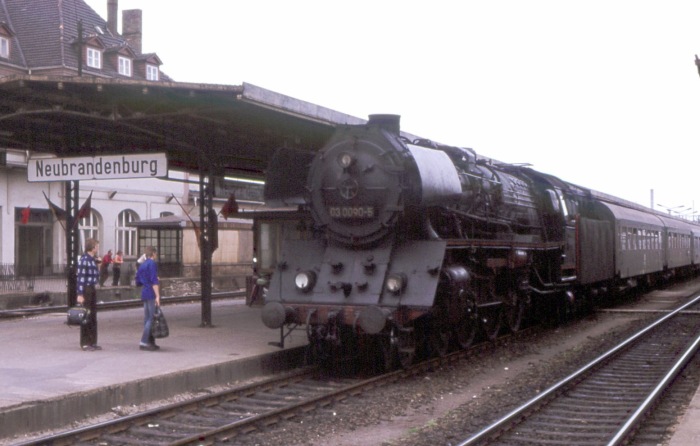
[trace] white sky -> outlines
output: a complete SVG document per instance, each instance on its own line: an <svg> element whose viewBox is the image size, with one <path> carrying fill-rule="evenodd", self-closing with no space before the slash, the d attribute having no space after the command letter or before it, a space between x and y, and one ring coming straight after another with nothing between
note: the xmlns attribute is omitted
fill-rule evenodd
<svg viewBox="0 0 700 446"><path fill-rule="evenodd" d="M509 163L531 163L534 168L568 181L649 206L652 188L657 205L699 207L700 142L695 132L700 122L700 82L693 55L700 52L700 0L592 0L582 1L550 0L415 1L365 0L342 2L327 0L209 0L187 1L159 0L119 0L120 31L122 9L143 10L143 52L156 52L164 63L162 69L176 81L236 85L245 82L362 118L375 113L400 113L405 131L448 144L471 147L479 153ZM105 19L108 0L86 0Z"/></svg>

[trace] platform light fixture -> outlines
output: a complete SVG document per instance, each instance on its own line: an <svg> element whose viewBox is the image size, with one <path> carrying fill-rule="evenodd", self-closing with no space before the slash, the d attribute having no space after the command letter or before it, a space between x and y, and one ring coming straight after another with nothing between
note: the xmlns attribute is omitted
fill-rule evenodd
<svg viewBox="0 0 700 446"><path fill-rule="evenodd" d="M235 177L224 177L224 181L238 182L252 184L260 185L264 185L265 184L265 180L258 180L245 178Z"/></svg>

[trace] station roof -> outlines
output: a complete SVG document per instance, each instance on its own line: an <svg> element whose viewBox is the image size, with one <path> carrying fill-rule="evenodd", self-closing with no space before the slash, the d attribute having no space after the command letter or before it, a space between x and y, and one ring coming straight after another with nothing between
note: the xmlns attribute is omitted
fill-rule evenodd
<svg viewBox="0 0 700 446"><path fill-rule="evenodd" d="M210 170L215 175L262 177L268 160L277 148L284 147L314 150L321 147L338 124L362 124L364 120L245 83L241 85L221 85L171 82L167 83L81 77L11 76L0 78L0 147L52 154L61 157L167 152L170 169L198 172L201 168Z"/></svg>

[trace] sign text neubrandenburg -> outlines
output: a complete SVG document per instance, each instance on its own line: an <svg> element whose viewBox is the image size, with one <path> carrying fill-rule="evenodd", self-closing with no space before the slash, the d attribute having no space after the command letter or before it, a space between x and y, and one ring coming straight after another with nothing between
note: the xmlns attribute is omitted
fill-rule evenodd
<svg viewBox="0 0 700 446"><path fill-rule="evenodd" d="M148 154L61 158L37 158L28 160L28 182L42 182L76 180L91 180L163 177L167 176L167 158L165 153Z"/></svg>

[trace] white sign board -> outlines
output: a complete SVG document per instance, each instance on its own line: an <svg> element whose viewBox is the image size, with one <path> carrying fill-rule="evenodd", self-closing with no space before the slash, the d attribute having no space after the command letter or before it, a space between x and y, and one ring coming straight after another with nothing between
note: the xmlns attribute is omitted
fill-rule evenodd
<svg viewBox="0 0 700 446"><path fill-rule="evenodd" d="M147 154L63 158L36 158L28 160L28 182L42 182L80 180L94 180L166 177L168 170L166 153L161 153Z"/></svg>

